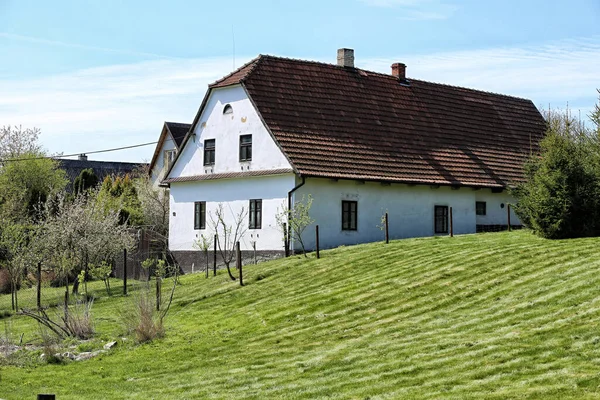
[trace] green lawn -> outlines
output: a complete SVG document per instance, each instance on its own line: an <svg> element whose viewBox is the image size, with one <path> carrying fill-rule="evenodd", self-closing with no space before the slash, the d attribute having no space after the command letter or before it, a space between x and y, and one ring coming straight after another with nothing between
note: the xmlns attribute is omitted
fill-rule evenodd
<svg viewBox="0 0 600 400"><path fill-rule="evenodd" d="M229 281L224 273L206 280L202 274L182 277L167 324L166 338L139 347L127 340L109 353L92 360L58 365L33 365L21 367L0 367L0 398L15 399L35 398L36 393L57 393L57 399L128 398L180 399L185 398L342 398L365 399L402 398L600 398L600 239L547 241L522 231L518 232L405 240L348 247L322 252L322 259L296 257L245 267L245 288ZM99 297L93 307L98 335L106 340L124 334L118 313L130 300L118 295L108 297L95 285ZM0 321L9 321L13 333L25 332L25 341L35 341L37 329L28 319L12 317ZM9 296L0 296L0 310L9 308Z"/></svg>

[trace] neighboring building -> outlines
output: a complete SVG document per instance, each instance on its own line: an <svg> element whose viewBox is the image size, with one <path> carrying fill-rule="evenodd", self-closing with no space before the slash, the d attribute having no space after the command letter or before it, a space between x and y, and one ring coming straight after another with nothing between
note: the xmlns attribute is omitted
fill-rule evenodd
<svg viewBox="0 0 600 400"><path fill-rule="evenodd" d="M122 162L110 161L90 161L85 154L81 154L77 159L57 159L60 168L66 171L67 178L68 180L67 191L72 192L73 188L72 187L73 183L83 170L91 168L98 178L100 185L106 176L125 176L127 173L131 175L139 172L148 166L147 164L141 163Z"/></svg>
<svg viewBox="0 0 600 400"><path fill-rule="evenodd" d="M449 211L452 206L454 234L465 234L507 223L507 205L515 201L505 189L523 179L523 162L536 150L545 130L545 121L530 100L406 78L404 64L394 63L390 75L355 68L353 50L339 49L337 65L262 55L211 85L164 181L170 188L170 249L182 260L193 254L193 243L201 234L212 236L209 216L221 202L230 217L243 207L250 212L244 223L248 230L241 242L242 249L250 250L255 242L257 251L284 251L283 233L274 216L283 208L309 194L314 198L311 215L320 228L320 245L324 248L383 240L380 224L382 213L389 212L389 229L392 239L449 234ZM314 249L314 228L309 226L304 235L307 248ZM511 214L512 224L521 224L515 214ZM298 243L291 243L292 249L298 249Z"/></svg>
<svg viewBox="0 0 600 400"><path fill-rule="evenodd" d="M170 122L165 122L162 129L161 134L149 167L149 171L151 179L155 186L158 186L164 178L164 174L170 167L182 143L184 138L191 126L190 124Z"/></svg>

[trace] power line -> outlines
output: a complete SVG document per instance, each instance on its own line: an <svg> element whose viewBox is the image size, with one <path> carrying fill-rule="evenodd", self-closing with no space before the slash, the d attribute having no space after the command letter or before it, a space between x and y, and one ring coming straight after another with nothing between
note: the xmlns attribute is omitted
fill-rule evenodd
<svg viewBox="0 0 600 400"><path fill-rule="evenodd" d="M0 160L0 163L9 162L13 162L33 160L46 159L59 159L61 158L78 156L82 154L94 154L110 152L140 147L156 144L158 143L158 141L149 142L133 145L107 149L86 152L82 152L71 154L66 155L44 156L28 158L17 158ZM172 139L165 139L165 141L172 141Z"/></svg>

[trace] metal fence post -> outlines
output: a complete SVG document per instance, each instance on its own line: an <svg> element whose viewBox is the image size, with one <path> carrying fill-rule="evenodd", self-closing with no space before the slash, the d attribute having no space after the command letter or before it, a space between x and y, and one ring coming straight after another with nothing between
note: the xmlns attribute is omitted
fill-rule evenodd
<svg viewBox="0 0 600 400"><path fill-rule="evenodd" d="M243 281L242 261L241 256L240 243L238 240L236 243L236 261L237 267L239 271L240 286L244 286Z"/></svg>
<svg viewBox="0 0 600 400"><path fill-rule="evenodd" d="M320 257L320 245L319 240L320 242L319 235L319 225L317 225L315 226L316 242L316 256L318 260Z"/></svg>
<svg viewBox="0 0 600 400"><path fill-rule="evenodd" d="M510 208L510 204L507 204L507 216L508 230L510 233L511 229L511 221Z"/></svg>
<svg viewBox="0 0 600 400"><path fill-rule="evenodd" d="M126 295L127 295L127 250L128 249L124 248L123 253L123 294Z"/></svg>
<svg viewBox="0 0 600 400"><path fill-rule="evenodd" d="M450 237L453 237L453 208L451 207L449 208L450 226Z"/></svg>
<svg viewBox="0 0 600 400"><path fill-rule="evenodd" d="M214 237L213 246L214 247L213 252L213 264L214 276L216 276L217 272L217 236L215 233Z"/></svg>
<svg viewBox="0 0 600 400"><path fill-rule="evenodd" d="M41 307L41 278L42 280L41 271L41 262L38 262L37 267L37 308L40 309Z"/></svg>
<svg viewBox="0 0 600 400"><path fill-rule="evenodd" d="M388 212L386 212L385 215L385 236L386 244L389 244L389 225Z"/></svg>

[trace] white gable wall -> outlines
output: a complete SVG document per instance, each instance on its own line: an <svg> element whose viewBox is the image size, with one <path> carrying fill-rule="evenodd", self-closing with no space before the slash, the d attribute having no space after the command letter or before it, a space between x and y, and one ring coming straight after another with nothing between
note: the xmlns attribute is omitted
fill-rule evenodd
<svg viewBox="0 0 600 400"><path fill-rule="evenodd" d="M360 184L354 181L332 181L328 179L307 178L305 185L294 193L295 201L299 201L304 196L311 194L313 198L311 217L319 224L321 248L330 248L339 246L384 240L384 233L379 227L382 215L387 211L389 216L389 231L391 239L434 236L434 205L453 207L454 234L462 234L475 233L477 224L507 224L506 205L503 209L499 205L515 201L506 193L492 193L489 189L475 190L468 188L453 190L449 187L441 187L434 189L426 185L411 186L402 184L393 184L389 186L369 182ZM357 231L342 231L341 200L358 201ZM314 225L306 229L304 237L305 246L309 249L315 249ZM487 201L487 216L476 216L475 201ZM511 224L521 224L515 214L511 211ZM299 245L295 242L294 246L298 251Z"/></svg>
<svg viewBox="0 0 600 400"><path fill-rule="evenodd" d="M253 170L268 170L292 167L265 127L243 88L238 84L237 86L222 88L212 90L205 107L194 130L195 136L189 138L169 177L181 177L215 173L238 172ZM239 145L240 135L252 134L252 161L246 162L239 162ZM216 143L215 160L214 166L203 166L204 144L205 139L215 139ZM225 104L231 104L234 113L228 114L222 114Z"/></svg>
<svg viewBox="0 0 600 400"><path fill-rule="evenodd" d="M164 178L164 174L167 172L164 167L164 152L168 150L175 150L176 146L170 134L167 134L167 136L164 140L155 164L151 172L151 179L155 188Z"/></svg>

